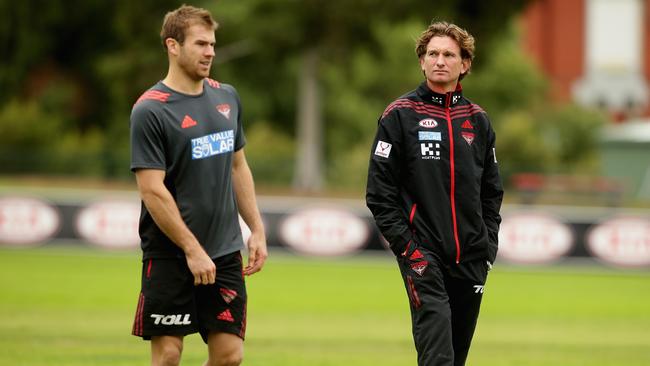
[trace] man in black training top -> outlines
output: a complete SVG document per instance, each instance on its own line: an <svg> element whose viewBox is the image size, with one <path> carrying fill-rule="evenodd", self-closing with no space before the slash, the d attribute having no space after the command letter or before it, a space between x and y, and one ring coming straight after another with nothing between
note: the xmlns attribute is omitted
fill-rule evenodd
<svg viewBox="0 0 650 366"><path fill-rule="evenodd" d="M255 197L253 179L244 154L245 139L242 127L241 105L238 94L232 86L208 78L214 52L216 23L207 10L183 6L165 15L161 36L169 61L168 75L138 98L131 115L131 164L143 204L139 229L143 254L142 287L132 333L151 341L152 365L179 365L184 336L198 331L208 346L208 359L206 365L239 365L242 359L246 320L247 295L243 277L260 271L267 257L265 234ZM244 247L238 216L239 212L252 231L248 244L248 264L244 269L240 252Z"/></svg>
<svg viewBox="0 0 650 366"><path fill-rule="evenodd" d="M417 89L402 96L388 106L379 120L377 134L372 148L368 176L366 200L379 228L396 256L410 302L413 332L419 366L464 365L476 324L487 273L496 258L501 205L503 194L495 152L495 135L485 112L477 105L464 98L459 81L470 71L474 50L474 39L468 32L453 24L434 22L421 35L416 44L416 51L425 80Z"/></svg>

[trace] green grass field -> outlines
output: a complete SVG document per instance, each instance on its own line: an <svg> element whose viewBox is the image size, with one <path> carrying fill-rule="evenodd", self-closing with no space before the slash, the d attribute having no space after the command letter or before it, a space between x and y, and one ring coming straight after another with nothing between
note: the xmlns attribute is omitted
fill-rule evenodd
<svg viewBox="0 0 650 366"><path fill-rule="evenodd" d="M249 297L249 321L244 364L264 366L415 365L415 353L411 338L407 299L394 262L390 257L358 257L332 260L301 258L279 252L272 254L264 271L248 279ZM549 365L571 366L586 365L650 365L650 272L627 272L592 266L537 268L518 268L502 266L492 271L487 285L480 319L468 365L502 366ZM0 365L113 365L147 365L149 360L149 344L129 335L139 290L140 253L107 252L88 248L50 246L26 250L0 249ZM182 365L201 365L206 351L198 335L187 337Z"/></svg>

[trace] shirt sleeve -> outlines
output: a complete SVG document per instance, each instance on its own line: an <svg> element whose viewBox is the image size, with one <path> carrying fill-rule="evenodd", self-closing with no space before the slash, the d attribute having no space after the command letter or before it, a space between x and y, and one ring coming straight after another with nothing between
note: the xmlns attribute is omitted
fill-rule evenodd
<svg viewBox="0 0 650 366"><path fill-rule="evenodd" d="M408 220L400 204L400 195L401 185L400 181L402 162L402 133L399 121L396 116L396 112L392 112L379 120L377 133L372 147L368 171L366 195L366 203L373 215L379 229L390 245L391 249L396 255L403 252L413 235L408 224Z"/></svg>
<svg viewBox="0 0 650 366"><path fill-rule="evenodd" d="M500 176L496 154L496 136L488 120L488 147L485 154L484 169L481 184L481 200L483 219L488 231L488 259L492 264L495 261L498 249L498 234L501 221L500 210L504 193Z"/></svg>
<svg viewBox="0 0 650 366"><path fill-rule="evenodd" d="M131 171L143 168L166 170L164 129L160 121L151 109L146 107L147 102L143 102L139 105L136 105L132 112L130 120L130 132L131 162L130 167Z"/></svg>

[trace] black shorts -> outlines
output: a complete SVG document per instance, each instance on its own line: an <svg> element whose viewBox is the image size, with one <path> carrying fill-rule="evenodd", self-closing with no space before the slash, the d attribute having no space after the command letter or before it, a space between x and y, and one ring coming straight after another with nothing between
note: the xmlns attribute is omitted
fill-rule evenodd
<svg viewBox="0 0 650 366"><path fill-rule="evenodd" d="M245 338L247 294L242 269L242 258L239 251L214 259L216 270L216 280L214 284L195 286L193 276L188 267L185 259L148 259L143 261L142 278L142 287L138 303L132 334L149 341L152 336L167 335L185 335L199 332L206 343L209 332L222 332L234 334L242 338Z"/></svg>

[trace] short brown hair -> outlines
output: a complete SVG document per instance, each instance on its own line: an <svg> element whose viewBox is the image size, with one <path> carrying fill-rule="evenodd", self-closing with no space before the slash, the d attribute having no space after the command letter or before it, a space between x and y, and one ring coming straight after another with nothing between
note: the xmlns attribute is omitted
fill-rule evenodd
<svg viewBox="0 0 650 366"><path fill-rule="evenodd" d="M474 37L467 31L454 24L443 21L439 21L435 22L432 22L425 31L421 33L420 37L416 40L416 48L415 50L418 58L422 58L425 54L431 38L436 37L449 37L455 40L461 51L461 58L470 60L470 70L471 68L471 61L474 59L475 43ZM470 72L469 68L466 73L460 75L460 79Z"/></svg>
<svg viewBox="0 0 650 366"><path fill-rule="evenodd" d="M195 24L202 24L215 30L218 28L218 24L212 17L209 11L205 9L186 5L185 4L180 7L167 13L164 18L160 35L163 47L167 48L165 41L168 37L174 39L182 45L184 43L186 30L191 26Z"/></svg>

